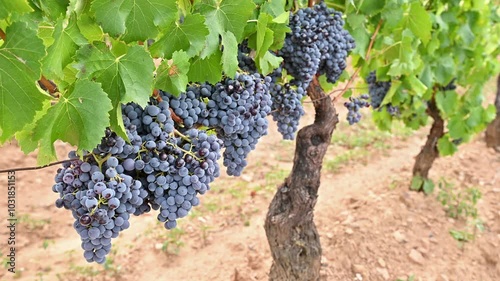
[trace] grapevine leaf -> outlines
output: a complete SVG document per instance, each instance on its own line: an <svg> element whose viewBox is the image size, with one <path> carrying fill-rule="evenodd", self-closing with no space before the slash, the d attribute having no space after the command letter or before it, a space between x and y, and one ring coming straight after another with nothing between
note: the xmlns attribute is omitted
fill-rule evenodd
<svg viewBox="0 0 500 281"><path fill-rule="evenodd" d="M233 78L238 68L238 47L236 39L234 35L229 30L223 34L222 39L222 43L224 47L222 57L222 62L223 70L225 74Z"/></svg>
<svg viewBox="0 0 500 281"><path fill-rule="evenodd" d="M145 1L123 0L110 1L104 0L94 0L91 9L94 13L98 23L102 26L104 31L109 33L114 36L123 35L122 39L127 42L138 41L143 41L156 36L158 31L157 27L169 25L177 16L177 10L176 1L149 0Z"/></svg>
<svg viewBox="0 0 500 281"><path fill-rule="evenodd" d="M274 23L283 24L288 24L290 16L290 13L288 12L284 12L274 18L273 21Z"/></svg>
<svg viewBox="0 0 500 281"><path fill-rule="evenodd" d="M0 48L0 144L9 139L17 132L21 130L25 125L32 121L37 111L41 110L44 100L50 98L36 86L36 82L40 77L40 59L45 55L45 49L42 40L36 36L36 31L27 28L25 24L17 21L6 29L6 39L4 43Z"/></svg>
<svg viewBox="0 0 500 281"><path fill-rule="evenodd" d="M126 139L127 137L123 129L120 125L122 118L117 109L122 105L120 104L134 101L142 106L146 106L153 89L153 78L154 64L152 59L148 53L140 46L133 46L125 50L126 54L117 53L113 53L102 43L95 46L89 45L81 49L78 53L80 64L76 66L80 69L79 78L88 78L94 81L101 83L103 89L107 94L113 105L113 109L111 113L111 128Z"/></svg>
<svg viewBox="0 0 500 281"><path fill-rule="evenodd" d="M447 91L445 92L441 91L436 94L436 105L445 116L451 116L456 113L458 106L458 96L456 92L452 91Z"/></svg>
<svg viewBox="0 0 500 281"><path fill-rule="evenodd" d="M430 40L431 34L432 25L431 20L429 15L425 9L419 1L416 1L411 4L409 12L407 18L407 23L410 30L426 44ZM378 2L377 0L373 2Z"/></svg>
<svg viewBox="0 0 500 281"><path fill-rule="evenodd" d="M272 15L273 17L277 17L285 15L285 20L288 20L289 16L289 12L285 11L286 0L271 0L266 2L260 7L261 13L266 13Z"/></svg>
<svg viewBox="0 0 500 281"><path fill-rule="evenodd" d="M443 54L440 58L438 63L433 69L437 84L442 85L447 85L449 82L454 76L454 72L456 68L456 65L453 59L450 54L445 55Z"/></svg>
<svg viewBox="0 0 500 281"><path fill-rule="evenodd" d="M220 1L216 0L202 0L198 7L199 11L206 16L207 24L210 28L210 32L214 32L221 35L226 31L229 31L234 34L238 42L242 41L243 32L248 20L249 20L252 15L255 8L255 5L252 0L224 0Z"/></svg>
<svg viewBox="0 0 500 281"><path fill-rule="evenodd" d="M437 146L439 151L439 153L441 156L445 156L452 155L457 151L457 147L454 143L450 141L448 135L446 134L438 140Z"/></svg>
<svg viewBox="0 0 500 281"><path fill-rule="evenodd" d="M174 95L175 96L179 96L181 92L185 92L187 83L189 82L187 74L189 70L190 66L189 61L189 57L186 52L182 51L175 51L172 57L172 62L170 63L166 60L164 60L157 70L157 74L156 79L155 88L164 90Z"/></svg>
<svg viewBox="0 0 500 281"><path fill-rule="evenodd" d="M272 21L272 17L265 13L260 13L257 24L256 41L256 57L263 57L273 42L274 32L268 28L267 29L268 22Z"/></svg>
<svg viewBox="0 0 500 281"><path fill-rule="evenodd" d="M125 23L131 9L128 4L126 6L126 0L107 1L105 0L95 0L92 4L91 10L95 13L96 20L102 27L104 31L114 36L118 36L125 33L126 27Z"/></svg>
<svg viewBox="0 0 500 281"><path fill-rule="evenodd" d="M475 38L474 34L471 29L469 25L470 24L465 24L461 26L458 32L458 33L463 40L465 45L467 46L472 44Z"/></svg>
<svg viewBox="0 0 500 281"><path fill-rule="evenodd" d="M362 2L359 8L360 11L366 15L372 16L377 14L381 12L383 9L386 3L385 4L386 0L370 1L366 0L364 1L360 1Z"/></svg>
<svg viewBox="0 0 500 281"><path fill-rule="evenodd" d="M422 188L425 194L431 194L434 190L435 186L434 182L430 179L425 179L423 183L423 187Z"/></svg>
<svg viewBox="0 0 500 281"><path fill-rule="evenodd" d="M30 12L34 10L31 8L26 0L8 0L4 1L0 1L0 20L5 19L10 15L8 14L15 13L22 14Z"/></svg>
<svg viewBox="0 0 500 281"><path fill-rule="evenodd" d="M206 37L209 33L208 29L205 24L205 20L204 16L197 14L189 15L184 18L183 22L174 22L166 29L167 33L163 35L160 39L151 46L150 50L154 57L163 56L161 57L170 58L175 51L181 50L186 51L189 56L192 57L200 53L204 46Z"/></svg>
<svg viewBox="0 0 500 281"><path fill-rule="evenodd" d="M37 9L42 12L43 15L52 21L56 21L65 14L68 6L70 2L69 0L30 0L31 4Z"/></svg>
<svg viewBox="0 0 500 281"><path fill-rule="evenodd" d="M79 16L77 24L79 29L84 37L90 42L97 41L101 41L103 37L103 31L99 25L87 14L84 14Z"/></svg>
<svg viewBox="0 0 500 281"><path fill-rule="evenodd" d="M36 112L35 116L32 122L27 124L23 129L15 134L15 137L22 151L26 154L33 152L38 146L38 141L33 141L33 134L36 124L47 112L51 107L51 100L46 100L43 102L43 106L41 110Z"/></svg>
<svg viewBox="0 0 500 281"><path fill-rule="evenodd" d="M262 74L267 74L279 67L279 66L283 60L281 57L278 57L274 55L274 54L270 52L266 52L265 55L257 60L257 64Z"/></svg>
<svg viewBox="0 0 500 281"><path fill-rule="evenodd" d="M144 2L134 1L129 1L134 4L126 21L126 25L127 29L122 39L127 42L142 40L155 37L157 34L156 26L164 25L174 21L177 15L177 7L175 1L155 0L149 0Z"/></svg>
<svg viewBox="0 0 500 281"><path fill-rule="evenodd" d="M412 190L419 190L422 186L424 183L424 179L420 176L417 175L413 177L412 180L410 188Z"/></svg>
<svg viewBox="0 0 500 281"><path fill-rule="evenodd" d="M468 134L468 131L465 123L463 120L462 116L453 116L453 117L449 119L447 126L447 127L449 131L448 133L451 138L456 139L462 138Z"/></svg>
<svg viewBox="0 0 500 281"><path fill-rule="evenodd" d="M365 28L357 28L352 31L351 34L354 39L356 43L356 47L353 51L353 53L358 54L364 59L369 45L370 40L370 36L366 30Z"/></svg>
<svg viewBox="0 0 500 281"><path fill-rule="evenodd" d="M222 77L222 69L221 60L222 54L220 50L218 50L209 57L204 59L197 57L191 60L191 64L190 69L188 73L189 81L198 82L202 83L207 81L210 83L214 84L220 81Z"/></svg>
<svg viewBox="0 0 500 281"><path fill-rule="evenodd" d="M81 34L76 23L76 16L72 16L69 20L68 26L63 27L63 19L59 20L55 28L53 36L54 38L54 43L47 49L47 55L42 62L44 74L50 79L59 78L64 79L64 75L63 70L67 65L73 61L73 57L76 53L78 46L86 43L86 39Z"/></svg>
<svg viewBox="0 0 500 281"><path fill-rule="evenodd" d="M48 110L47 114L38 121L34 131L33 139L40 142L40 149L38 159L38 164L43 165L48 163L56 158L55 150L53 143L58 139L69 143L69 144L77 146L79 150L92 150L102 137L104 131L109 124L109 112L112 108L111 102L98 83L85 79L81 80L77 80L75 84L63 93L58 103Z"/></svg>
<svg viewBox="0 0 500 281"><path fill-rule="evenodd" d="M414 75L411 75L406 77L406 80L409 84L413 92L417 94L416 95L421 97L427 91L427 87Z"/></svg>

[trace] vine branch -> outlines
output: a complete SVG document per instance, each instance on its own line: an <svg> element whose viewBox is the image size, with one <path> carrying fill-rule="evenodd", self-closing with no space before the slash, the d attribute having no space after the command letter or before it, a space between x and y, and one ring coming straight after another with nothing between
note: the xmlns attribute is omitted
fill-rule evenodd
<svg viewBox="0 0 500 281"><path fill-rule="evenodd" d="M6 35L4 31L0 28L0 39L1 39L5 41L6 39Z"/></svg>
<svg viewBox="0 0 500 281"><path fill-rule="evenodd" d="M3 173L5 173L13 171L21 171L36 170L46 168L52 166L69 162L74 161L74 159L69 159L65 160L54 162L51 163L43 166L24 167L18 168L6 169L0 170L0 174Z"/></svg>
<svg viewBox="0 0 500 281"><path fill-rule="evenodd" d="M313 7L314 6L315 2L314 0L308 0L308 7Z"/></svg>

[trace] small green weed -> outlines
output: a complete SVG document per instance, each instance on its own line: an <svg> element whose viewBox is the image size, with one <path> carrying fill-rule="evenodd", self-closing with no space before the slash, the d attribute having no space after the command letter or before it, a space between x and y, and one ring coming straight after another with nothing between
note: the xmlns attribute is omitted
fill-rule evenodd
<svg viewBox="0 0 500 281"><path fill-rule="evenodd" d="M459 246L463 246L463 243L471 241L475 238L477 231L483 231L484 227L482 221L478 216L477 204L482 195L479 189L475 187L471 187L464 189L455 188L454 184L442 179L439 184L440 191L437 198L439 202L443 205L448 216L455 219L463 219L466 221L466 225L464 229L458 230L453 229L449 231L450 235L459 243Z"/></svg>

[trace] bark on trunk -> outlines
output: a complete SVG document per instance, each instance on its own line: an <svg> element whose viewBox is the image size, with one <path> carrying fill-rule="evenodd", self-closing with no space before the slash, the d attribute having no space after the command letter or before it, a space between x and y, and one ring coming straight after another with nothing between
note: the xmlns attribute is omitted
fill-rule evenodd
<svg viewBox="0 0 500 281"><path fill-rule="evenodd" d="M500 152L500 75L498 76L497 85L497 90L495 102L495 106L497 111L496 117L493 121L493 122L488 125L486 132L486 141L487 147L491 147L493 148L498 152Z"/></svg>
<svg viewBox="0 0 500 281"><path fill-rule="evenodd" d="M439 156L439 152L437 147L437 143L440 138L444 135L444 121L440 115L439 109L437 107L434 98L429 101L428 114L432 117L434 121L429 134L426 142L417 156L413 169L413 176L421 176L424 180L428 179L428 173L431 168L433 163ZM417 191L423 191L422 187Z"/></svg>
<svg viewBox="0 0 500 281"><path fill-rule="evenodd" d="M329 96L326 96L315 78L308 89L308 94L312 100L318 100L314 104L316 114L314 123L303 128L299 131L296 140L296 145L293 168L290 174L278 189L270 205L265 223L265 230L272 254L273 262L270 272L269 280L276 281L281 280L292 281L296 280L305 281L320 280L320 264L322 251L318 233L313 220L313 212L317 199L317 194L320 183L321 168L324 156L330 143L332 134L338 121L338 117Z"/></svg>

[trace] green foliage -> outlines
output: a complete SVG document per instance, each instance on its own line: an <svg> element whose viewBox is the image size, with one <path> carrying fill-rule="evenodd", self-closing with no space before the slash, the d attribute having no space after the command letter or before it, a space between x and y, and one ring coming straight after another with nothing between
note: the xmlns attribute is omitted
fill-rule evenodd
<svg viewBox="0 0 500 281"><path fill-rule="evenodd" d="M457 230L453 229L449 231L451 236L461 244L458 245L462 246L464 242L468 242L475 239L476 230L483 231L484 227L482 221L478 215L477 204L482 195L479 189L474 187L470 187L462 190L454 186L453 184L442 179L439 184L440 191L437 198L438 200L444 207L448 216L455 219L464 219L466 222L466 226L461 230Z"/></svg>
<svg viewBox="0 0 500 281"><path fill-rule="evenodd" d="M461 217L465 218L470 217L474 219L478 217L478 213L476 205L478 201L481 197L481 193L479 189L471 187L464 190L460 190L454 187L454 185L450 183L443 179L439 184L440 191L438 195L438 199L445 208L448 216L452 218L457 218Z"/></svg>
<svg viewBox="0 0 500 281"><path fill-rule="evenodd" d="M252 41L257 52L256 60L261 72L269 73L282 61L268 51L280 49L288 30L289 7L286 0L253 1L249 0L198 0L144 1L118 0L68 1L13 0L0 2L0 34L5 34L5 39L0 38L0 144L15 138L26 153L39 149L38 163L43 165L56 158L53 142L59 140L78 146L78 150L91 149L99 142L104 133L104 128L109 127L123 137L127 137L121 120L121 105L132 101L142 105L146 104L154 89L161 89L177 95L184 91L189 82L219 82L223 76L234 77L238 68L237 55L237 45L244 40ZM40 89L37 82L42 77L54 81L60 93L52 97Z"/></svg>
<svg viewBox="0 0 500 281"><path fill-rule="evenodd" d="M419 190L423 190L425 194L431 194L434 190L435 186L434 182L430 179L426 179L418 175L412 178L410 189L418 191Z"/></svg>
<svg viewBox="0 0 500 281"><path fill-rule="evenodd" d="M434 98L447 127L447 133L439 140L438 147L441 155L452 155L457 149L456 139L463 143L469 141L472 135L484 130L486 125L496 116L494 106L483 107L484 98L483 87L488 80L500 71L500 64L497 58L500 53L498 46L500 39L500 10L495 1L464 1L452 0L436 1L394 0L374 1L352 0L327 0L327 4L346 13L346 27L356 40L357 48L353 51L352 60L354 66L360 68L360 75L363 79L372 71L376 70L377 78L383 81L392 80L392 87L382 103L398 106L401 112L401 116L392 116L383 109L374 112L373 117L380 129L390 130L393 120L400 119L410 128L417 129L427 124L427 103ZM455 77L458 88L452 91L441 91L440 87L446 86ZM372 36L376 36L368 57L367 54Z"/></svg>

